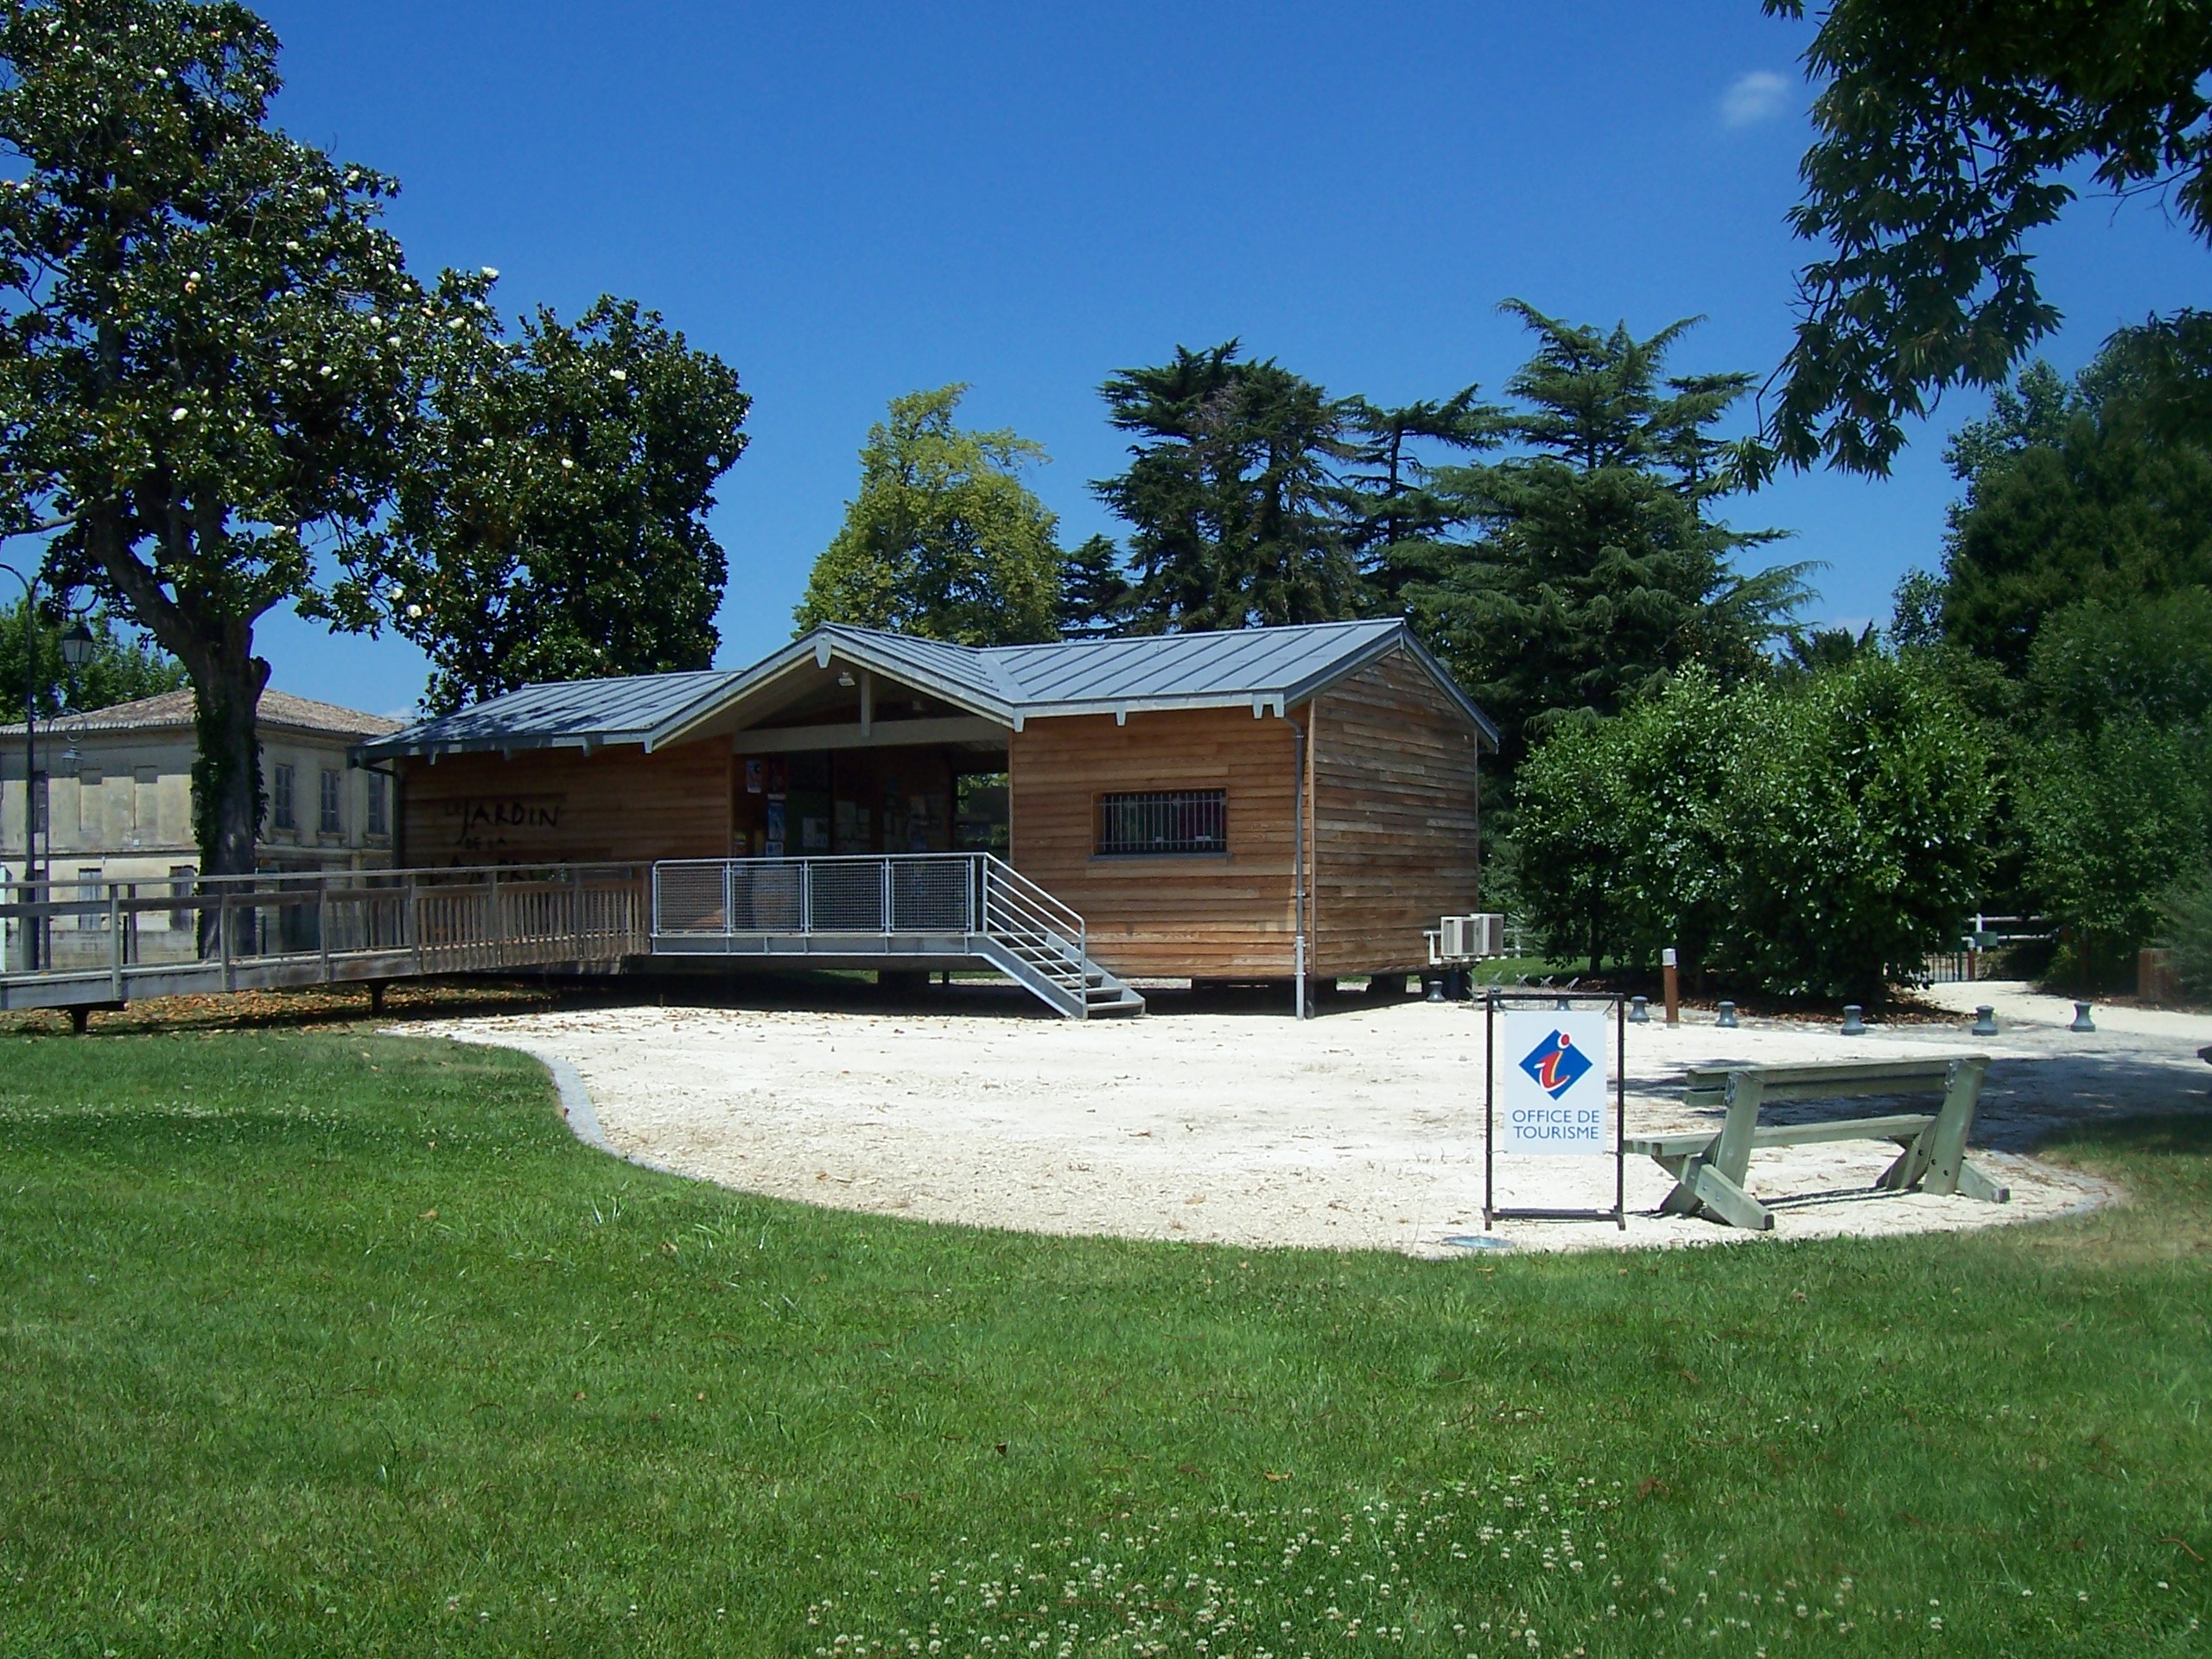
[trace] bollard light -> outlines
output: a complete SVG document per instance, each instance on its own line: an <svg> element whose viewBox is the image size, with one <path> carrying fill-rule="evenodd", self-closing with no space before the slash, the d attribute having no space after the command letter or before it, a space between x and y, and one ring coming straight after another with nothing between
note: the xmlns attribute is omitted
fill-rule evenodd
<svg viewBox="0 0 2212 1659"><path fill-rule="evenodd" d="M1642 1024L1649 1022L1649 1005L1648 997L1637 995L1630 999L1630 1008L1628 1017L1630 1022Z"/></svg>
<svg viewBox="0 0 2212 1659"><path fill-rule="evenodd" d="M1999 1034L1993 1005L1977 1005L1975 1011L1975 1019L1969 1033L1980 1036L1993 1036Z"/></svg>
<svg viewBox="0 0 2212 1659"><path fill-rule="evenodd" d="M2094 1033L2097 1028L2091 1017L2091 1003L2077 1001L2074 1003L2075 1014L2074 1020L2068 1028L2069 1032L2078 1033Z"/></svg>
<svg viewBox="0 0 2212 1659"><path fill-rule="evenodd" d="M1848 1037L1866 1035L1866 1028L1863 1017L1863 1005L1845 1005L1840 1034Z"/></svg>
<svg viewBox="0 0 2212 1659"><path fill-rule="evenodd" d="M1716 1024L1719 1028L1736 1028L1738 1024L1735 1002L1725 1000L1719 1003L1719 1013Z"/></svg>

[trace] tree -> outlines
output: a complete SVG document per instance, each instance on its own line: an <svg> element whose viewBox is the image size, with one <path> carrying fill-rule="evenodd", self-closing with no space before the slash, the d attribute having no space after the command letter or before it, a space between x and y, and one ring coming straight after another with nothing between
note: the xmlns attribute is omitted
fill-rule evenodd
<svg viewBox="0 0 2212 1659"><path fill-rule="evenodd" d="M1342 620L1363 613L1366 592L1342 524L1343 486L1336 470L1354 453L1344 437L1351 411L1319 386L1268 361L1247 362L1234 340L1200 353L1179 346L1168 365L1118 371L1100 387L1116 428L1135 435L1128 469L1091 487L1128 524L1133 588L1127 607L1130 629L1141 632L1219 629Z"/></svg>
<svg viewBox="0 0 2212 1659"><path fill-rule="evenodd" d="M1961 428L1945 455L1966 492L1948 516L1942 609L1944 637L2017 677L2025 671L2037 632L2048 617L2086 598L2113 604L2164 596L2212 583L2212 451L2190 438L2163 435L2148 419L2133 331L2123 331L2070 385L2046 364L2036 363L1994 397L1990 416Z"/></svg>
<svg viewBox="0 0 2212 1659"><path fill-rule="evenodd" d="M1129 604L1131 588L1125 575L1119 550L1109 537L1095 534L1066 556L1062 566L1059 625L1062 636L1068 638L1101 637L1119 632Z"/></svg>
<svg viewBox="0 0 2212 1659"><path fill-rule="evenodd" d="M1409 584L1436 582L1449 563L1451 536L1465 523L1460 509L1433 487L1433 465L1427 452L1462 453L1491 448L1497 442L1499 412L1475 401L1478 388L1471 385L1448 399L1382 408L1357 397L1350 401L1349 426L1357 437L1344 474L1348 516L1347 539L1380 605L1399 609Z"/></svg>
<svg viewBox="0 0 2212 1659"><path fill-rule="evenodd" d="M2125 977L2134 951L2159 932L2163 897L2178 873L2212 861L2212 590L2198 588L2116 603L2088 600L2048 618L2034 639L2025 683L2031 724L2016 741L2015 788L2025 885L2031 902L2060 925L2068 938L2063 963L2087 982Z"/></svg>
<svg viewBox="0 0 2212 1659"><path fill-rule="evenodd" d="M861 454L861 484L838 534L816 563L796 620L802 630L829 621L886 628L975 646L1037 642L1058 636L1064 557L1056 542L1057 518L1021 480L1024 470L1047 459L1041 447L1007 430L966 431L953 422L966 386L956 384L893 399L887 421L874 425Z"/></svg>
<svg viewBox="0 0 2212 1659"><path fill-rule="evenodd" d="M1772 424L1779 454L1797 466L1821 458L1859 473L1884 474L1904 441L1904 425L1951 385L1998 385L2060 316L2041 294L2025 238L2056 219L2075 194L2067 176L2086 166L2098 184L2116 193L2160 188L2180 220L2202 239L2212 236L2212 125L2205 87L2212 69L2212 12L2199 5L2088 5L2041 0L1931 7L1892 0L1835 0L1805 57L1810 75L1824 83L1812 109L1818 137L1800 167L1805 194L1790 218L1797 234L1829 250L1800 274L1801 315ZM2184 312L2177 345L2202 344L2212 323ZM1802 17L1803 0L1764 0L1769 15Z"/></svg>
<svg viewBox="0 0 2212 1659"><path fill-rule="evenodd" d="M270 670L252 649L255 620L276 605L314 598L317 549L370 543L404 456L412 410L410 367L427 318L395 241L377 222L394 185L269 128L278 42L260 19L228 0L12 0L0 10L0 143L17 175L0 192L0 477L16 529L42 511L70 520L49 563L59 582L90 586L181 661L194 687L200 753L194 768L202 871L211 875L251 872L261 804L254 713Z"/></svg>
<svg viewBox="0 0 2212 1659"><path fill-rule="evenodd" d="M1726 681L1764 669L1764 650L1805 595L1802 564L1745 577L1732 569L1734 553L1774 542L1780 532L1733 531L1712 516L1715 505L1745 486L1745 447L1715 439L1710 430L1750 386L1746 374L1662 378L1665 356L1691 324L1679 321L1647 340L1563 323L1516 301L1507 306L1538 338L1537 352L1508 385L1519 404L1496 417L1495 428L1516 451L1498 461L1439 468L1436 492L1478 534L1450 557L1440 577L1407 587L1414 617L1475 697L1501 721L1509 772L1527 742L1562 724L1610 715L1689 664L1704 662Z"/></svg>
<svg viewBox="0 0 2212 1659"><path fill-rule="evenodd" d="M1729 690L1705 668L1688 668L1617 717L1555 728L1530 754L1521 772L1518 813L1524 887L1550 950L1650 964L1664 945L1679 945L1692 972L1770 994L1878 1000L1891 974L1953 938L1978 892L1990 795L1987 747L1980 730L1927 668L1869 649L1806 675L1749 679Z"/></svg>
<svg viewBox="0 0 2212 1659"><path fill-rule="evenodd" d="M1954 943L1980 887L1986 857L1983 831L1992 804L1987 741L1937 677L1878 652L1862 652L1844 667L1812 676L1802 689L1751 689L1726 802L1735 848L1735 896L1714 955L1716 970L1773 993L1878 1001L1894 973Z"/></svg>
<svg viewBox="0 0 2212 1659"><path fill-rule="evenodd" d="M25 652L27 627L35 634L37 680L34 704L41 721L60 714L100 709L178 689L187 683L182 667L127 625L120 625L105 607L96 608L85 620L95 644L91 659L81 667L69 667L60 651L64 624L20 600L12 609L0 614L0 719L20 721L28 676Z"/></svg>
<svg viewBox="0 0 2212 1659"><path fill-rule="evenodd" d="M2160 931L2162 898L2179 873L2202 867L2212 852L2212 792L2205 771L2212 758L2206 744L2133 715L2122 715L2085 733L2054 731L2037 743L2022 779L2022 813L2026 834L2028 876L2050 916L2065 930L2069 966L2086 985L2123 976L2134 950Z"/></svg>
<svg viewBox="0 0 2212 1659"><path fill-rule="evenodd" d="M425 353L426 410L397 490L392 533L335 596L333 609L356 626L388 623L423 648L431 661L429 706L442 712L531 683L709 667L728 563L706 523L715 483L743 452L748 399L733 370L632 302L603 296L572 327L542 307L511 344L487 299L492 276L446 273L436 300L448 327L435 329Z"/></svg>

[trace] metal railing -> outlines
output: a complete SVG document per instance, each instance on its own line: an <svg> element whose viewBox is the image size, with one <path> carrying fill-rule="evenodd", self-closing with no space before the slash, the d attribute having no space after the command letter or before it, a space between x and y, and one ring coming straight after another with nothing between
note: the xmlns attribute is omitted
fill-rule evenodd
<svg viewBox="0 0 2212 1659"><path fill-rule="evenodd" d="M988 939L1014 953L1035 972L1079 999L1091 971L1087 957L1087 931L1082 915L992 854L962 853L663 861L653 868L652 933L657 941L847 941L856 953L874 940L935 944L944 956L975 956L976 939Z"/></svg>
<svg viewBox="0 0 2212 1659"><path fill-rule="evenodd" d="M171 879L0 883L0 932L6 943L0 1006L46 1005L100 997L118 1002L149 995L618 960L647 951L645 866L613 865L262 873L248 876Z"/></svg>

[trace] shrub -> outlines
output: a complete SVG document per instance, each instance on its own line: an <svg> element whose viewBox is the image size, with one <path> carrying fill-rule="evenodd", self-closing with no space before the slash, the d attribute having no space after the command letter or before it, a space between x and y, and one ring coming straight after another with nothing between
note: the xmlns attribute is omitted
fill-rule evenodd
<svg viewBox="0 0 2212 1659"><path fill-rule="evenodd" d="M2162 940L2173 952L2176 972L2183 988L2198 995L2212 995L2212 867L2209 867L2193 877L2177 883L2164 894Z"/></svg>
<svg viewBox="0 0 2212 1659"><path fill-rule="evenodd" d="M1520 776L1522 883L1550 950L1651 963L1663 944L1680 944L1687 964L1709 965L1729 981L1773 993L1879 999L1892 966L1915 962L1955 935L1975 891L1991 797L1989 751L1977 724L1932 673L1876 652L1786 687L1757 682L1726 692L1700 671L1679 675L1661 695L1590 728L1555 734L1531 754Z"/></svg>
<svg viewBox="0 0 2212 1659"><path fill-rule="evenodd" d="M2182 873L2204 861L2212 801L2204 776L2204 744L2133 715L2107 721L2090 735L2059 734L2037 746L2020 779L2021 819L2028 845L2028 875L2050 914L2068 931L2073 969L2089 983L2123 976L2132 953L2159 929L2161 896Z"/></svg>

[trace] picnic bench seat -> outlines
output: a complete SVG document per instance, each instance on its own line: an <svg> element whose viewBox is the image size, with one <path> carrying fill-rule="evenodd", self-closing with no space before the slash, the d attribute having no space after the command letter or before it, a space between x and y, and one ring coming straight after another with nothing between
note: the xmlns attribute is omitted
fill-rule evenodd
<svg viewBox="0 0 2212 1659"><path fill-rule="evenodd" d="M1676 1185L1661 1208L1663 1214L1706 1215L1730 1225L1765 1231L1774 1226L1774 1214L1749 1194L1745 1184L1750 1154L1756 1148L1859 1139L1893 1140L1903 1150L1876 1183L1882 1189L1959 1194L1990 1202L2005 1203L2011 1194L1965 1158L1965 1147L1989 1060L1982 1055L1906 1061L1856 1061L1803 1065L1710 1065L1688 1068L1685 1105L1724 1109L1721 1127L1626 1139L1625 1150L1650 1156L1675 1178ZM1942 1096L1936 1110L1783 1124L1759 1122L1762 1108L1779 1103L1926 1093Z"/></svg>

